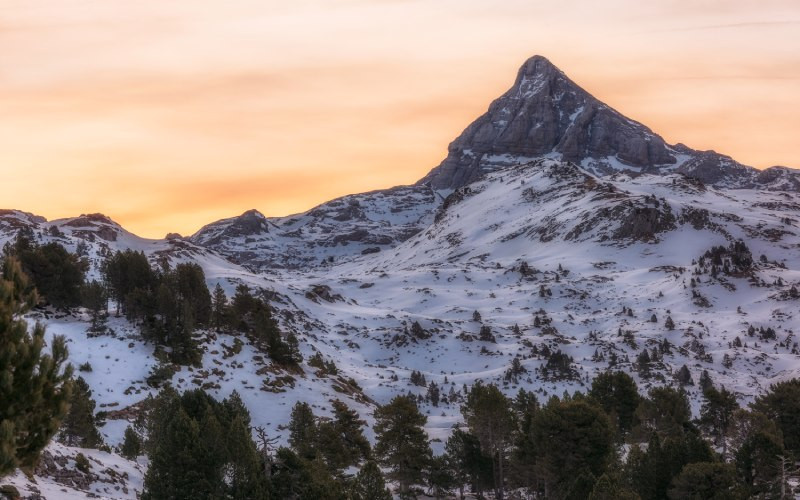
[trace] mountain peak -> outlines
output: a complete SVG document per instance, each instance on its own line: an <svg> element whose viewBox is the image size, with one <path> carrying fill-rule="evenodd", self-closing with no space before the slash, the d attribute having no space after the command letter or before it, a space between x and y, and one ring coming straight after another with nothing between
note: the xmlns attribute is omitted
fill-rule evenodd
<svg viewBox="0 0 800 500"><path fill-rule="evenodd" d="M562 73L554 64L545 57L540 55L534 55L525 61L518 71L517 79L517 83L519 83L523 76L548 75L556 73Z"/></svg>
<svg viewBox="0 0 800 500"><path fill-rule="evenodd" d="M266 218L261 212L256 209L251 209L246 211L239 216L239 218L249 218L262 219L266 219Z"/></svg>
<svg viewBox="0 0 800 500"><path fill-rule="evenodd" d="M509 165L526 163L536 158L551 157L578 163L591 172L602 175L617 170L628 169L639 172L658 172L663 169L671 170L678 166L677 151L647 127L624 116L592 96L569 78L545 57L537 55L526 60L519 70L513 86L491 104L487 112L467 127L461 135L450 144L447 158L420 181L439 189L454 189L479 179L486 173Z"/></svg>

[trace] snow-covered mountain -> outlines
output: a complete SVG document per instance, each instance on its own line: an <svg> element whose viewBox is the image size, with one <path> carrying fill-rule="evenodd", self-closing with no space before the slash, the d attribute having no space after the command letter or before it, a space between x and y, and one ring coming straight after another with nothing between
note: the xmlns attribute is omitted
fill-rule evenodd
<svg viewBox="0 0 800 500"><path fill-rule="evenodd" d="M774 382L800 376L800 171L780 167L758 171L719 154L668 145L658 135L594 99L543 58L535 57L524 64L513 87L451 145L447 159L417 184L339 198L292 217L266 217L255 211L209 224L189 238L140 239L101 214L51 221L19 211L0 211L0 245L22 231L39 241L57 241L89 258L94 269L109 251L128 248L144 251L153 261L194 261L203 266L210 286L220 283L230 295L239 282L269 292L283 330L297 334L305 360L300 373L286 373L269 366L269 360L243 338L205 331L201 338L205 351L202 369L183 368L171 380L179 389L200 386L221 399L237 389L253 415L253 422L285 442L290 409L295 401L310 401L318 414L327 415L332 398L344 399L371 424L373 407L400 393L424 394L426 389L410 383L411 371L420 371L448 397L436 407L423 402L431 438L443 439L458 420L462 386L481 380L495 382L510 394L523 387L542 397L586 388L593 376L613 366L633 374L642 387L673 382L674 374L685 364L696 385L687 387L696 408L700 394L696 384L703 370L745 402ZM103 431L111 444L117 444L136 404L154 391L143 381L156 362L136 328L121 318L110 319L111 336L90 337L88 316L39 313L35 318L48 324L49 334L67 335L73 364L91 363L94 371L83 373L102 409L113 412ZM335 376L307 364L314 352L336 364ZM644 349L659 354L647 364L638 359ZM566 365L550 362L558 351L572 360Z"/></svg>

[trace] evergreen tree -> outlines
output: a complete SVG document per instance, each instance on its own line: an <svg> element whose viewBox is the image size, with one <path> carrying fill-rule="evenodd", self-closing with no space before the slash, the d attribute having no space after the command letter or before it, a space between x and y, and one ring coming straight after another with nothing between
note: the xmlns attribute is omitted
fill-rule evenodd
<svg viewBox="0 0 800 500"><path fill-rule="evenodd" d="M321 453L331 470L336 473L352 465L356 465L363 459L369 458L370 452L370 446L362 431L364 422L358 418L358 414L344 403L335 399L332 404L334 412L334 419L329 422L320 423L317 428L317 448Z"/></svg>
<svg viewBox="0 0 800 500"><path fill-rule="evenodd" d="M653 433L644 452L636 445L629 454L626 467L629 482L642 499L660 499L665 498L673 480L681 471L685 465L697 462L710 462L714 460L714 454L704 439L692 427L687 427L685 431L661 438L657 433Z"/></svg>
<svg viewBox="0 0 800 500"><path fill-rule="evenodd" d="M212 305L211 322L214 328L218 331L227 323L226 313L227 315L227 298L223 289L219 283L217 283L212 294Z"/></svg>
<svg viewBox="0 0 800 500"><path fill-rule="evenodd" d="M531 441L537 443L536 452L537 464L541 471L545 487L545 497L564 495L573 484L577 476L585 471L595 476L603 474L614 451L613 441L614 431L608 418L601 408L582 398L562 401L554 398L535 415L531 428Z"/></svg>
<svg viewBox="0 0 800 500"><path fill-rule="evenodd" d="M10 249L10 253L19 260L22 270L28 277L42 299L58 309L75 307L81 304L81 288L84 282L86 270L88 269L88 262L69 252L61 245L54 242L38 246L21 235Z"/></svg>
<svg viewBox="0 0 800 500"><path fill-rule="evenodd" d="M316 455L317 431L317 427L314 415L309 403L301 402L297 402L293 408L291 413L289 425L289 437L288 441L294 451L303 459L312 460Z"/></svg>
<svg viewBox="0 0 800 500"><path fill-rule="evenodd" d="M492 460L482 452L478 439L473 435L456 427L444 446L450 469L453 471L454 486L459 490L460 498L464 499L464 485L468 483L477 494L480 499L482 492L493 484Z"/></svg>
<svg viewBox="0 0 800 500"><path fill-rule="evenodd" d="M220 456L208 456L209 451L204 444L208 442L208 435L203 436L198 422L190 417L183 408L179 407L173 414L168 415L153 451L150 456L150 465L144 479L144 488L141 500L158 500L162 499L189 500L204 498L218 498L222 495L223 484L221 471L218 466Z"/></svg>
<svg viewBox="0 0 800 500"><path fill-rule="evenodd" d="M69 446L76 446L86 448L98 448L102 443L102 438L97 428L94 411L96 403L92 398L92 392L88 385L82 377L78 377L74 382L70 402L69 410L63 420L61 429L60 440Z"/></svg>
<svg viewBox="0 0 800 500"><path fill-rule="evenodd" d="M369 461L364 464L353 482L350 492L351 500L391 500L392 496L386 486L380 469L374 461Z"/></svg>
<svg viewBox="0 0 800 500"><path fill-rule="evenodd" d="M51 354L43 354L45 328L37 324L29 334L27 323L19 316L36 302L35 294L30 292L29 282L15 257L8 257L3 260L0 284L0 403L0 477L11 473L18 467L30 469L36 464L41 451L57 431L61 420L67 411L71 388L72 367L64 364L68 354L64 338L57 336L53 339Z"/></svg>
<svg viewBox="0 0 800 500"><path fill-rule="evenodd" d="M685 465L680 473L672 480L672 487L668 493L669 499L680 500L686 499L709 500L729 500L746 498L738 486L735 470L730 464L702 462Z"/></svg>
<svg viewBox="0 0 800 500"><path fill-rule="evenodd" d="M620 435L625 435L633 426L635 412L640 400L636 383L631 376L621 371L600 373L593 381L588 396L599 404L616 425Z"/></svg>
<svg viewBox="0 0 800 500"><path fill-rule="evenodd" d="M325 465L319 458L311 461L300 458L291 449L281 448L276 453L275 462L271 471L272 497L280 499L295 500L313 499L318 500L341 500L347 497L341 483L333 478Z"/></svg>
<svg viewBox="0 0 800 500"><path fill-rule="evenodd" d="M703 392L704 400L701 409L699 423L702 429L706 430L712 437L716 445L722 447L723 457L727 456L727 437L732 421L732 417L734 413L739 407L735 395L725 389L724 387L719 390L712 387Z"/></svg>
<svg viewBox="0 0 800 500"><path fill-rule="evenodd" d="M237 414L229 424L226 434L226 446L228 462L225 468L225 473L227 488L227 498L235 500L252 500L268 498L269 485L266 477L263 472L263 465L261 458L251 437L251 431L248 423L250 415Z"/></svg>
<svg viewBox="0 0 800 500"><path fill-rule="evenodd" d="M753 409L762 413L775 421L782 432L785 446L789 450L800 454L800 379L795 378L790 380L771 385L769 391L765 394L756 398L755 402L751 405Z"/></svg>
<svg viewBox="0 0 800 500"><path fill-rule="evenodd" d="M505 468L508 451L512 443L512 438L516 425L511 407L511 403L495 385L484 385L478 381L471 389L461 410L464 419L471 432L478 438L482 449L492 459L496 473L495 491L498 498L502 500L504 496L505 480Z"/></svg>
<svg viewBox="0 0 800 500"><path fill-rule="evenodd" d="M134 460L143 453L141 439L134 429L129 425L124 432L124 439L120 449L120 454L124 457L130 460Z"/></svg>
<svg viewBox="0 0 800 500"><path fill-rule="evenodd" d="M437 499L447 498L455 485L455 476L449 466L447 456L436 456L431 459L426 476L426 482L430 490L430 495Z"/></svg>
<svg viewBox="0 0 800 500"><path fill-rule="evenodd" d="M390 469L389 477L398 482L400 496L410 494L412 485L421 483L423 479L423 472L430 462L432 454L424 428L427 419L419 411L414 401L406 396L396 396L390 403L376 409L374 430L376 435L375 455L380 459L381 463Z"/></svg>
<svg viewBox="0 0 800 500"><path fill-rule="evenodd" d="M638 424L635 430L637 435L647 440L652 432L658 433L661 437L681 434L684 428L689 424L691 417L691 412L688 399L683 389L678 390L667 387L654 387L649 392L647 397L642 400L635 413L635 417Z"/></svg>

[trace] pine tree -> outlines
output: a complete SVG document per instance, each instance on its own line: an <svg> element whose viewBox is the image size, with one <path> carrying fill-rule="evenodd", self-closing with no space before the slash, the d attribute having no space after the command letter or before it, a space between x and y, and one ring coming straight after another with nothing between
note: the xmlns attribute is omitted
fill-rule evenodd
<svg viewBox="0 0 800 500"><path fill-rule="evenodd" d="M362 460L370 457L370 446L368 440L363 436L362 428L365 422L359 419L358 414L344 403L335 399L332 403L335 418L331 421L320 423L317 428L317 434L316 438L317 448L323 456L332 472L337 473L349 466L358 464Z"/></svg>
<svg viewBox="0 0 800 500"><path fill-rule="evenodd" d="M179 407L176 413L168 416L150 459L150 464L144 479L144 490L142 494L142 500L172 499L177 500L192 500L200 498L216 498L220 496L223 484L221 474L215 463L220 457L209 457L205 444L209 436L202 437L199 423L191 418L183 408Z"/></svg>
<svg viewBox="0 0 800 500"><path fill-rule="evenodd" d="M453 472L455 487L459 489L460 497L464 498L464 485L469 483L477 494L478 498L482 498L482 492L493 484L492 460L482 452L478 438L471 434L456 427L444 446L449 465Z"/></svg>
<svg viewBox="0 0 800 500"><path fill-rule="evenodd" d="M268 491L269 487L263 469L261 458L251 437L251 431L248 424L250 415L237 414L232 420L228 426L225 438L228 460L226 467L227 498L234 500L255 500L268 498Z"/></svg>
<svg viewBox="0 0 800 500"><path fill-rule="evenodd" d="M227 314L227 298L223 289L219 283L217 283L212 294L212 307L211 322L214 328L218 331L227 323L226 312Z"/></svg>
<svg viewBox="0 0 800 500"><path fill-rule="evenodd" d="M129 425L124 432L124 439L120 449L120 454L124 457L130 460L134 460L143 453L141 439L134 429Z"/></svg>
<svg viewBox="0 0 800 500"><path fill-rule="evenodd" d="M700 423L701 428L706 429L713 438L716 445L721 446L723 457L727 456L727 436L731 426L733 414L739 407L735 395L724 388L718 390L712 387L703 392L704 397L704 401L701 407L699 424Z"/></svg>
<svg viewBox="0 0 800 500"><path fill-rule="evenodd" d="M675 329L675 324L671 316L668 316L666 320L665 321L665 328L670 331Z"/></svg>
<svg viewBox="0 0 800 500"><path fill-rule="evenodd" d="M88 385L81 376L74 381L69 410L63 421L59 439L69 446L76 446L86 448L98 448L102 443L102 438L97 428L94 412L96 403L92 398L92 392Z"/></svg>
<svg viewBox="0 0 800 500"><path fill-rule="evenodd" d="M554 398L534 416L530 432L530 441L537 444L536 451L537 464L541 464L542 478L545 484L545 493L546 497L562 495L572 487L577 475L586 472L597 476L603 474L610 458L614 451L613 441L614 433L611 423L601 408L584 399L566 400L562 401Z"/></svg>
<svg viewBox="0 0 800 500"><path fill-rule="evenodd" d="M737 482L735 469L729 464L704 462L706 463L692 463L685 466L680 473L672 480L672 487L668 493L670 499L678 500L687 499L710 499L733 498L742 498Z"/></svg>
<svg viewBox="0 0 800 500"><path fill-rule="evenodd" d="M762 413L775 420L783 434L785 447L794 452L800 452L800 379L797 378L772 385L767 393L757 398L752 405L753 409Z"/></svg>
<svg viewBox="0 0 800 500"><path fill-rule="evenodd" d="M506 456L512 443L512 435L516 427L513 413L511 409L511 403L496 386L483 384L478 381L472 388L467 397L466 403L462 406L461 411L465 421L470 430L478 439L484 452L491 457L496 473L496 480L495 489L497 497L502 500L504 495L505 481L505 464L507 460Z"/></svg>
<svg viewBox="0 0 800 500"><path fill-rule="evenodd" d="M631 376L623 372L618 371L599 374L593 381L588 396L597 401L609 416L615 422L620 435L625 435L633 427L634 415L640 399L636 383Z"/></svg>
<svg viewBox="0 0 800 500"><path fill-rule="evenodd" d="M408 495L412 485L421 483L423 479L423 472L429 464L432 454L424 428L427 418L420 413L414 401L406 396L396 396L390 403L376 409L374 430L376 435L375 455L380 459L382 464L390 469L389 477L398 482L400 495Z"/></svg>
<svg viewBox="0 0 800 500"><path fill-rule="evenodd" d="M36 464L41 451L57 431L61 420L67 411L71 388L72 367L64 364L68 354L64 338L57 336L53 339L51 354L43 354L45 328L37 324L29 334L27 324L19 316L36 302L35 294L29 292L29 283L17 260L8 256L3 263L0 284L0 403L0 477L12 472L18 467L31 468Z"/></svg>
<svg viewBox="0 0 800 500"><path fill-rule="evenodd" d="M386 487L381 471L377 464L373 461L367 461L354 479L350 492L351 500L392 500L391 494Z"/></svg>
<svg viewBox="0 0 800 500"><path fill-rule="evenodd" d="M303 459L312 460L316 455L317 431L317 427L314 415L309 403L301 402L297 402L293 408L291 413L289 425L289 443L294 451Z"/></svg>

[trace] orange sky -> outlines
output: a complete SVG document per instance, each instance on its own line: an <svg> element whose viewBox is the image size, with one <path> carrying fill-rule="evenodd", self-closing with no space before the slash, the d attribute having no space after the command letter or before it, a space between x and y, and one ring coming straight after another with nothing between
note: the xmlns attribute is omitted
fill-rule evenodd
<svg viewBox="0 0 800 500"><path fill-rule="evenodd" d="M796 0L613 0L609 1L459 0L169 0L3 0L0 15L0 208L17 208L53 218L103 211L139 235L160 237L169 231L192 233L205 223L255 207L270 216L302 211L335 196L416 181L445 156L447 144L513 82L516 70L529 55L543 54L594 95L667 138L700 149L716 149L752 166L800 165L800 3Z"/></svg>

